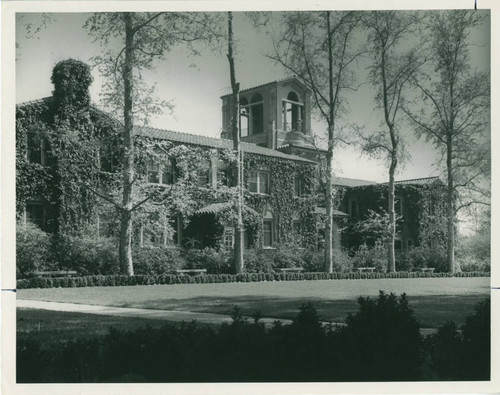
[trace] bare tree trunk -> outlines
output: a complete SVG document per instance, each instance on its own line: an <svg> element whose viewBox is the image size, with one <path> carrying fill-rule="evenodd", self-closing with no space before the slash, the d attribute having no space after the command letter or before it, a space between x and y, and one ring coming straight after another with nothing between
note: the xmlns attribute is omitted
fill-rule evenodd
<svg viewBox="0 0 500 395"><path fill-rule="evenodd" d="M134 274L131 249L132 229L132 218L131 214L132 206L133 181L134 173L134 152L133 129L132 99L133 79L132 71L133 57L133 30L131 13L124 13L125 25L125 59L123 71L124 89L124 146L123 169L123 190L121 214L121 225L119 245L119 261L122 272L133 277Z"/></svg>
<svg viewBox="0 0 500 395"><path fill-rule="evenodd" d="M325 235L325 271L329 273L333 273L333 233L332 235L333 227L333 203L332 194L333 190L332 183L332 172L333 150L333 141L330 141L328 146L326 162L327 160L326 169L326 190L325 194L326 202L326 212ZM333 131L332 131L328 133L333 135Z"/></svg>
<svg viewBox="0 0 500 395"><path fill-rule="evenodd" d="M334 98L333 75L333 63L332 42L332 38L330 20L330 13L328 10L326 13L327 24L328 46L329 86L329 98L330 104L328 118L329 116L328 129L328 145L326 161L327 161L326 167L327 169L325 198L326 196L326 207L325 242L325 271L329 273L333 273L333 216L332 183L332 176L333 171L332 167L334 143L334 130L335 126L334 121Z"/></svg>
<svg viewBox="0 0 500 395"><path fill-rule="evenodd" d="M387 271L392 273L396 271L395 264L395 237L396 231L395 204L395 188L394 184L395 178L395 171L397 164L396 152L393 150L391 157L391 162L389 170L388 202L389 223L390 233L387 247L388 251L388 266Z"/></svg>
<svg viewBox="0 0 500 395"><path fill-rule="evenodd" d="M242 170L243 166L240 140L239 119L239 83L236 82L233 52L234 40L232 26L232 12L228 11L228 57L230 69L230 77L233 96L232 98L231 119L231 130L233 138L233 148L237 155L236 172L234 183L238 190L237 209L237 219L235 225L234 265L235 269L235 273L242 273L244 270L244 258L243 256L244 242L243 238L244 234L244 226L242 218L243 193L242 186Z"/></svg>
<svg viewBox="0 0 500 395"><path fill-rule="evenodd" d="M455 220L455 204L454 183L452 171L452 136L450 132L447 135L447 205L446 209L447 221L447 264L449 272L453 274L455 271L454 257L455 237L455 228L454 224Z"/></svg>

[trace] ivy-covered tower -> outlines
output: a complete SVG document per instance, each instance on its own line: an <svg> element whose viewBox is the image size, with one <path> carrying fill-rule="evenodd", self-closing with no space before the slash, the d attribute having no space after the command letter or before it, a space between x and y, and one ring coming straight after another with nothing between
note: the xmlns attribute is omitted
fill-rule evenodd
<svg viewBox="0 0 500 395"><path fill-rule="evenodd" d="M18 106L16 110L16 189L18 215L35 223L44 230L52 232L78 232L86 228L93 220L93 213L95 209L96 197L92 190L98 186L99 170L95 165L98 158L99 144L96 137L102 129L97 112L91 105L89 89L93 79L88 65L78 60L68 59L56 64L52 73L51 80L54 86L52 96Z"/></svg>
<svg viewBox="0 0 500 395"><path fill-rule="evenodd" d="M307 157L311 159L309 151L315 155L311 132L311 107L310 90L294 77L268 83L240 91L240 118L241 140L245 142L252 143L262 147L279 150L284 152ZM230 132L230 113L232 94L222 96L222 130L221 137L231 139Z"/></svg>

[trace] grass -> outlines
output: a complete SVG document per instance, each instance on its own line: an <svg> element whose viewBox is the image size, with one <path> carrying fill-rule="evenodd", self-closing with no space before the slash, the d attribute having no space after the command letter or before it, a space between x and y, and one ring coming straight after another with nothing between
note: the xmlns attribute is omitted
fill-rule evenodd
<svg viewBox="0 0 500 395"><path fill-rule="evenodd" d="M154 327L160 327L166 323L162 320L145 320L138 318L111 316L98 316L91 314L73 313L31 309L17 309L16 315L17 331L17 341L21 340L35 338L45 344L64 342L72 339L84 337L102 336L106 335L112 326L125 330L134 330L147 325Z"/></svg>
<svg viewBox="0 0 500 395"><path fill-rule="evenodd" d="M19 290L17 297L21 299L29 299L125 307L206 312L228 314L236 304L246 315L253 315L259 310L263 317L282 318L293 318L302 304L310 302L315 306L323 320L336 322L343 321L347 314L357 310L357 297L362 296L376 297L380 290L400 294L404 292L408 294L410 303L422 327L435 328L450 320L463 323L466 316L472 314L474 304L490 295L490 278L428 278L422 279L337 280L288 282L169 285L119 287L36 289Z"/></svg>

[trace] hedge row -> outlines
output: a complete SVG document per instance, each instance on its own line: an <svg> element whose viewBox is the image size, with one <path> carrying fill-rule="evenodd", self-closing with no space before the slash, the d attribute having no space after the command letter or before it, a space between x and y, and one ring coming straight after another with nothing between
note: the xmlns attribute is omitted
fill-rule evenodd
<svg viewBox="0 0 500 395"><path fill-rule="evenodd" d="M313 280L358 279L408 278L436 277L453 277L450 273L407 272L387 273L370 273L346 273L336 272L332 273L318 272L308 272L306 273L255 273L231 274L208 274L192 276L171 274L153 275L138 275L129 277L125 275L100 275L77 277L37 278L21 279L17 280L17 289L38 288L61 288L76 287L109 286L150 285L163 284L183 284L206 283L250 282L271 281L290 281ZM490 277L490 272L464 272L454 274L455 277Z"/></svg>

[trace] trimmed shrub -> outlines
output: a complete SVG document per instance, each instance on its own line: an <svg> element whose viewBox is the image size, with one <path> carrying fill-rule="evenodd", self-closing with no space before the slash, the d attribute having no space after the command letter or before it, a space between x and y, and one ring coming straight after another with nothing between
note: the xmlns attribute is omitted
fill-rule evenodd
<svg viewBox="0 0 500 395"><path fill-rule="evenodd" d="M50 262L50 236L34 225L29 222L25 225L18 223L16 226L16 273L18 278L25 277L29 272L46 270L51 268Z"/></svg>

